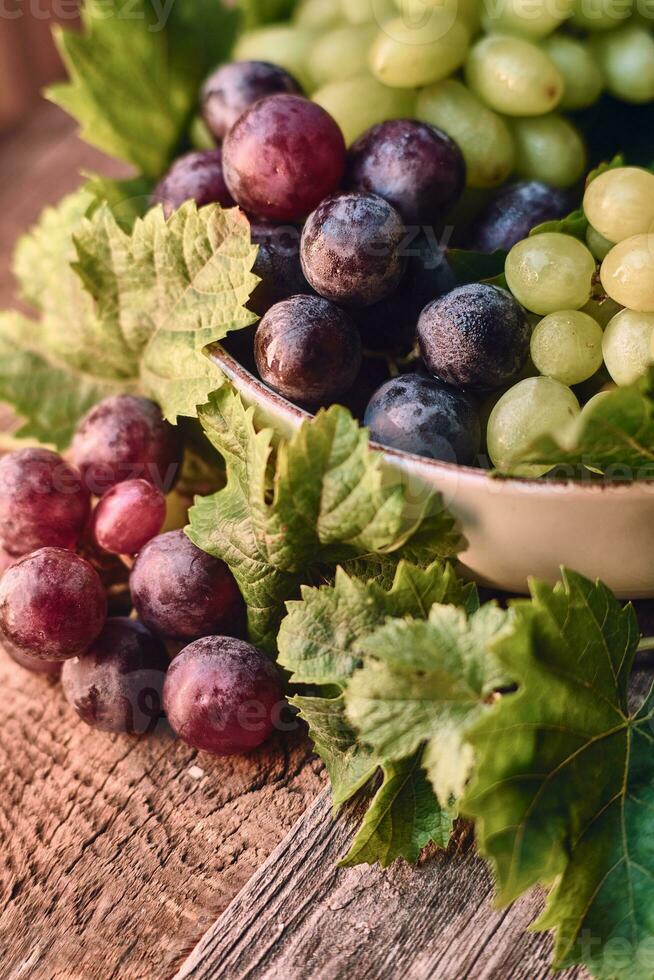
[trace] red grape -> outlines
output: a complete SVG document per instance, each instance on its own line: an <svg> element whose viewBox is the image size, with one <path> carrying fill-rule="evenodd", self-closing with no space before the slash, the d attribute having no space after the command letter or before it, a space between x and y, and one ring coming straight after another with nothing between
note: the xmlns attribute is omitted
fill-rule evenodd
<svg viewBox="0 0 654 980"><path fill-rule="evenodd" d="M281 94L259 100L241 115L227 136L223 146L223 166L226 183L233 197L246 212L264 220L277 221L299 221L312 211L323 198L335 190L343 175L345 163L345 145L341 131L333 119L320 106L298 96Z"/></svg>
<svg viewBox="0 0 654 980"><path fill-rule="evenodd" d="M7 454L0 461L0 540L4 549L12 555L23 555L42 547L57 547L74 549L87 521L90 508L90 494L83 485L79 472L65 462L57 453L38 448L27 448Z"/></svg>
<svg viewBox="0 0 654 980"><path fill-rule="evenodd" d="M17 664L30 672L54 678L58 678L61 673L62 665L62 661L52 661L37 659L29 655L24 653L12 644L6 639L0 640L0 648Z"/></svg>
<svg viewBox="0 0 654 980"><path fill-rule="evenodd" d="M146 543L160 532L166 516L166 503L164 495L145 479L125 481L116 485L102 497L95 509L92 523L94 540L98 546L108 552L118 555L136 555Z"/></svg>
<svg viewBox="0 0 654 980"><path fill-rule="evenodd" d="M252 270L261 280L252 294L248 303L249 308L259 316L263 316L273 305L294 295L312 292L303 274L300 261L300 230L297 226L270 225L263 223L252 223L251 228L251 241L259 246L254 266Z"/></svg>
<svg viewBox="0 0 654 980"><path fill-rule="evenodd" d="M62 673L62 684L65 696L80 718L92 727L113 732L141 733L154 728L162 714L162 696L164 680L169 661L164 644L137 620L118 617L108 620L99 635L88 649L80 656L66 661Z"/></svg>
<svg viewBox="0 0 654 980"><path fill-rule="evenodd" d="M95 569L86 561L72 552L58 548L44 548L21 558L5 572L0 581L0 630L6 639L24 653L43 660L64 660L78 655L97 637L106 619L107 602L103 586Z"/></svg>
<svg viewBox="0 0 654 980"><path fill-rule="evenodd" d="M222 150L217 148L211 150L190 152L177 159L152 193L152 203L162 205L166 219L187 201L192 200L200 207L216 202L225 208L235 206L224 180Z"/></svg>
<svg viewBox="0 0 654 980"><path fill-rule="evenodd" d="M281 679L276 666L258 649L242 641L219 636L209 636L192 643L180 652L171 663L164 686L164 707L171 727L188 745L218 755L229 755L247 752L261 744L272 732L283 703Z"/></svg>
<svg viewBox="0 0 654 980"><path fill-rule="evenodd" d="M570 193L537 181L524 181L502 188L478 216L470 227L467 236L467 247L477 251L491 253L496 250L508 251L516 244L527 237L532 228L544 222L563 218L573 208Z"/></svg>
<svg viewBox="0 0 654 980"><path fill-rule="evenodd" d="M299 84L289 73L279 66L260 61L238 61L222 65L208 77L203 87L201 96L203 116L208 128L217 141L222 141L242 113L251 105L263 97L278 93L302 94Z"/></svg>
<svg viewBox="0 0 654 980"><path fill-rule="evenodd" d="M181 639L193 639L218 631L229 634L243 632L245 615L244 604L236 583L227 565L197 548L180 529L162 534L148 542L139 554L131 573L130 584L133 603L141 619L148 627L165 636Z"/></svg>

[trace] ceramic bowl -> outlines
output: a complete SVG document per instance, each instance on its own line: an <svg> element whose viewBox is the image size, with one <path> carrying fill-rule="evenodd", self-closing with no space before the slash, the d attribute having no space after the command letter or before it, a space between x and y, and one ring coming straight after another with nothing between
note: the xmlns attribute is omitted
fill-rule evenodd
<svg viewBox="0 0 654 980"><path fill-rule="evenodd" d="M504 592L525 593L529 576L553 582L559 578L560 565L565 565L592 579L601 578L620 598L654 598L654 483L640 483L607 485L515 479L498 479L479 469L426 459L371 443L375 450L383 454L384 466L405 482L416 500L425 487L436 489L458 519L469 546L460 557L462 565L478 583ZM232 382L247 405L256 407L258 419L284 436L294 432L309 415L267 387L219 345L213 345L211 356L215 363Z"/></svg>

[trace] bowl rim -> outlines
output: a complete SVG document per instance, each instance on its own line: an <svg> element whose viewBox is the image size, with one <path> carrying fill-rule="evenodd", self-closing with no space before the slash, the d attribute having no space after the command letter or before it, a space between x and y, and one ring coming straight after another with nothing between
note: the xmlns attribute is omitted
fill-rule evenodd
<svg viewBox="0 0 654 980"><path fill-rule="evenodd" d="M382 445L371 439L370 446L390 459L395 460L404 468L408 466L447 477L457 476L467 482L487 486L491 481L496 487L503 486L510 490L537 493L544 495L566 492L623 496L627 493L633 496L651 497L654 492L654 480L647 480L589 484L577 479L552 479L547 481L531 478L495 475L480 468L437 460ZM217 341L207 347L207 354L229 380L236 380L255 390L260 396L296 422L301 422L315 417L312 413L294 404L268 386L245 367Z"/></svg>

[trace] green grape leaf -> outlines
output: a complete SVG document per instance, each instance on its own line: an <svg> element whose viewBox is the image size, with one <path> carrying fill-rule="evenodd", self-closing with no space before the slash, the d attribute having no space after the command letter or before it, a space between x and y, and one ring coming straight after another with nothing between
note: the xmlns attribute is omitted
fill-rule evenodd
<svg viewBox="0 0 654 980"><path fill-rule="evenodd" d="M438 495L425 489L420 499L409 499L401 474L382 469L381 456L368 447L368 436L342 406L334 406L305 422L289 441L282 441L273 457L273 430L255 428L252 409L246 410L239 396L226 386L213 395L209 404L200 410L200 419L207 437L226 460L227 486L215 495L196 502L190 513L189 537L202 549L226 561L236 578L248 606L250 634L254 642L273 652L286 601L298 597L301 585L315 581L321 570L352 558L378 554L421 561L454 555L463 544L454 522Z"/></svg>
<svg viewBox="0 0 654 980"><path fill-rule="evenodd" d="M178 0L171 4L156 5L143 0L134 0L127 5L120 0L87 0L82 9L83 32L56 30L55 35L60 53L68 71L69 81L52 86L48 95L79 122L83 139L110 155L132 164L147 177L156 179L163 173L184 142L186 132L197 103L198 91L204 76L215 66L228 58L241 20L239 12L215 0Z"/></svg>
<svg viewBox="0 0 654 980"><path fill-rule="evenodd" d="M476 758L475 775L461 804L462 811L477 820L477 845L493 864L501 903L508 903L537 883L552 886L545 911L534 928L555 930L555 967L584 963L599 979L642 980L652 975L652 937L654 933L654 699L652 693L634 714L628 706L628 682L639 640L638 622L631 606L623 608L606 587L564 570L562 582L554 587L532 582L532 599L514 603L507 628L494 645L494 653L519 690L504 696L479 718L467 735Z"/></svg>
<svg viewBox="0 0 654 980"><path fill-rule="evenodd" d="M152 182L141 176L129 179L115 179L93 174L86 174L87 179L83 190L91 196L93 200L87 212L87 217L105 203L109 206L114 217L123 230L131 233L136 219L144 217L150 207L150 196L152 188Z"/></svg>
<svg viewBox="0 0 654 980"><path fill-rule="evenodd" d="M482 281L493 281L498 277L503 276L506 257L507 253L502 250L497 250L491 253L485 253L462 249L451 248L446 251L447 260L453 271L459 286Z"/></svg>

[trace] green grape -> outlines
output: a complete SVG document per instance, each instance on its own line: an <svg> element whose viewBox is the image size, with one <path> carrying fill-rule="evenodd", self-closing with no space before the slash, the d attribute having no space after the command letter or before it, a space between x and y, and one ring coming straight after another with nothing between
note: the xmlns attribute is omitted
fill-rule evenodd
<svg viewBox="0 0 654 980"><path fill-rule="evenodd" d="M633 236L615 245L603 261L600 274L602 284L606 293L616 302L630 310L650 313L654 313L654 234L642 234Z"/></svg>
<svg viewBox="0 0 654 980"><path fill-rule="evenodd" d="M547 232L534 235L516 244L508 254L505 265L505 274L509 288L518 301L529 311L543 315L563 310L577 310L586 304L589 299L596 266L594 258L584 244L574 237L556 232Z"/></svg>
<svg viewBox="0 0 654 980"><path fill-rule="evenodd" d="M548 472L552 467L546 465L520 464L529 453L536 441L544 436L561 434L580 414L579 402L570 388L553 379L545 377L535 377L520 381L506 392L498 401L491 413L487 429L487 449L492 462L500 471L511 472L518 476L539 477Z"/></svg>
<svg viewBox="0 0 654 980"><path fill-rule="evenodd" d="M561 0L557 4L550 0L498 0L486 0L483 20L485 28L489 33L508 33L535 39L540 39L552 33L565 20L571 15L575 0Z"/></svg>
<svg viewBox="0 0 654 980"><path fill-rule="evenodd" d="M610 31L616 28L631 15L633 6L632 0L575 0L572 21L574 25L590 32Z"/></svg>
<svg viewBox="0 0 654 980"><path fill-rule="evenodd" d="M544 182L554 186L563 188L571 186L577 182L585 172L587 164L587 154L584 140L576 126L565 117L555 112L548 115L512 120L511 129L516 148L515 170L520 176Z"/></svg>
<svg viewBox="0 0 654 980"><path fill-rule="evenodd" d="M415 88L430 84L448 76L462 65L466 58L470 37L467 27L445 10L435 9L422 24L415 25L400 17L385 23L374 41L370 51L369 65L372 72L379 81L389 86L401 88Z"/></svg>
<svg viewBox="0 0 654 980"><path fill-rule="evenodd" d="M547 54L530 41L510 36L488 36L478 41L470 50L465 70L467 84L484 102L497 111L510 116L535 116L550 112L558 103L563 95L564 85L563 77Z"/></svg>
<svg viewBox="0 0 654 980"><path fill-rule="evenodd" d="M652 343L654 339L654 313L641 313L626 309L618 313L609 323L603 336L603 353L606 367L614 382L619 386L626 386L631 384L643 375L652 361Z"/></svg>
<svg viewBox="0 0 654 980"><path fill-rule="evenodd" d="M615 243L609 241L605 238L589 224L586 234L586 244L593 255L598 261L602 261L613 247Z"/></svg>
<svg viewBox="0 0 654 980"><path fill-rule="evenodd" d="M582 312L586 313L599 323L603 330L608 323L622 308L610 298L603 295L601 297L595 298L591 298L587 304L582 307Z"/></svg>
<svg viewBox="0 0 654 980"><path fill-rule="evenodd" d="M584 212L593 229L607 241L616 243L637 234L646 233L654 230L654 173L635 167L620 167L606 171L591 182L586 189L583 201Z"/></svg>
<svg viewBox="0 0 654 980"><path fill-rule="evenodd" d="M313 100L329 112L339 125L349 145L370 127L387 120L414 116L415 96L414 90L402 89L394 89L383 85L370 75L363 75L355 78L332 82L316 91L312 96Z"/></svg>
<svg viewBox="0 0 654 980"><path fill-rule="evenodd" d="M459 81L448 79L424 88L418 95L416 114L418 119L441 128L458 143L466 162L468 186L479 188L492 187L504 182L513 170L515 153L513 138L507 125L503 119L487 107Z"/></svg>
<svg viewBox="0 0 654 980"><path fill-rule="evenodd" d="M434 9L441 9L449 11L458 19L465 23L472 35L478 34L481 24L481 5L479 0L394 0L395 6L404 19L415 24L422 22Z"/></svg>
<svg viewBox="0 0 654 980"><path fill-rule="evenodd" d="M564 34L556 34L544 41L543 47L564 78L564 92L558 107L565 110L577 110L589 107L599 99L604 86L602 74L587 44Z"/></svg>
<svg viewBox="0 0 654 980"><path fill-rule="evenodd" d="M343 15L340 0L301 0L296 9L294 16L294 20L298 25L312 29L323 30L336 26L342 21Z"/></svg>
<svg viewBox="0 0 654 980"><path fill-rule="evenodd" d="M331 82L350 78L367 73L369 47L377 33L377 27L372 24L339 26L327 32L315 43L310 52L308 62L315 85L319 87Z"/></svg>
<svg viewBox="0 0 654 980"><path fill-rule="evenodd" d="M233 56L235 60L260 60L273 63L289 71L307 92L311 89L311 76L307 66L307 60L310 48L316 37L316 33L309 28L287 24L276 24L243 33L235 45Z"/></svg>
<svg viewBox="0 0 654 980"><path fill-rule="evenodd" d="M603 331L599 324L588 315L578 310L563 310L548 315L539 322L532 335L530 348L532 361L542 375L553 378L563 384L570 386L582 383L591 377L600 369L603 360L602 347Z"/></svg>
<svg viewBox="0 0 654 980"><path fill-rule="evenodd" d="M594 38L591 43L593 53L603 73L607 89L614 96L627 102L637 104L649 102L654 99L654 41L648 29L634 25L629 25L603 36Z"/></svg>
<svg viewBox="0 0 654 980"><path fill-rule="evenodd" d="M392 0L340 0L342 16L351 24L374 23L378 25L395 16L396 11Z"/></svg>
<svg viewBox="0 0 654 980"><path fill-rule="evenodd" d="M612 393L607 390L601 390L591 397L582 408L581 413L581 418L584 419L593 413L596 406L607 398Z"/></svg>

